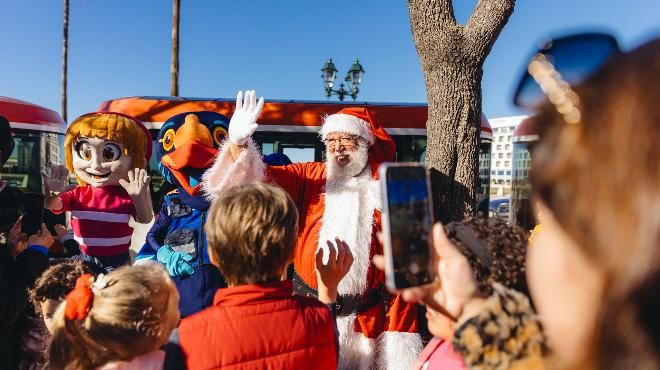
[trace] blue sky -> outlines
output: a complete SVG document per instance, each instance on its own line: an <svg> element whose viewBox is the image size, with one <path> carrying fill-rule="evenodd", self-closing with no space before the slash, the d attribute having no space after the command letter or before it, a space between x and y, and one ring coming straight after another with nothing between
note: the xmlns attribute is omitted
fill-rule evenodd
<svg viewBox="0 0 660 370"><path fill-rule="evenodd" d="M333 58L342 77L357 56L366 70L359 100L390 102L426 102L425 87L410 30L406 2L393 0L289 1L252 0L248 1L181 0L180 71L180 95L196 97L234 97L238 89L254 89L266 98L325 100L319 69L329 57ZM132 95L169 95L171 26L171 0L70 0L69 81L69 121L79 115L96 109L103 100ZM510 103L512 90L533 47L544 36L591 29L609 30L617 35L626 49L660 34L660 2L656 0L518 0L515 11L486 62L483 82L484 112L490 117L520 114ZM60 111L61 48L63 0L0 0L0 94L30 101ZM460 22L466 22L476 0L455 0L455 11Z"/></svg>

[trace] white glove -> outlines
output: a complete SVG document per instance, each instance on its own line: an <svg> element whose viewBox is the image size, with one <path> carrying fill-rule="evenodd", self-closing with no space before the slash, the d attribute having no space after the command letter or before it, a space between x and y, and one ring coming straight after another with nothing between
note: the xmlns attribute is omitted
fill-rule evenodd
<svg viewBox="0 0 660 370"><path fill-rule="evenodd" d="M258 126L256 122L263 108L264 100L262 96L257 103L256 98L256 94L254 90L246 91L246 92L244 101L242 91L238 92L235 111L230 121L228 135L231 142L240 146L244 145L249 137L255 132Z"/></svg>

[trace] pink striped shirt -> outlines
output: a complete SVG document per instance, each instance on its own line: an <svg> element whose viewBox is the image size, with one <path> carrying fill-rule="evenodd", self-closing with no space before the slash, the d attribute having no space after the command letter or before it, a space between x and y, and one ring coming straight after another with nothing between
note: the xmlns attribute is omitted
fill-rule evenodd
<svg viewBox="0 0 660 370"><path fill-rule="evenodd" d="M94 256L114 256L127 252L130 246L133 228L129 226L129 220L131 216L135 217L136 212L131 199L125 190L120 186L109 186L97 188L89 186L79 186L72 190L58 194L63 204L62 209L52 211L58 213L65 211L71 211L72 215L71 226L74 233L74 239L80 244L82 253Z"/></svg>

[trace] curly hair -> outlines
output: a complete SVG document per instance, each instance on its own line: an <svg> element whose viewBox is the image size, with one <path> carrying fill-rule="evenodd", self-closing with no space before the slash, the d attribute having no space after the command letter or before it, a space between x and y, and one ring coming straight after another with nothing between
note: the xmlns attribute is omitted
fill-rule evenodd
<svg viewBox="0 0 660 370"><path fill-rule="evenodd" d="M525 271L525 259L529 233L521 227L508 225L505 221L498 218L474 218L460 222L453 222L445 226L445 230L449 239L467 259L474 273L477 284L481 292L487 295L491 295L493 283L499 283L508 288L516 290L528 296L529 294ZM467 236L463 236L462 227L468 228ZM483 247L483 251L476 250Z"/></svg>
<svg viewBox="0 0 660 370"><path fill-rule="evenodd" d="M77 278L84 274L90 274L94 276L104 272L100 267L80 260L65 260L47 268L36 281L33 287L29 291L29 298L34 307L36 313L41 315L41 303L49 299L57 301L63 300L70 291L74 288Z"/></svg>

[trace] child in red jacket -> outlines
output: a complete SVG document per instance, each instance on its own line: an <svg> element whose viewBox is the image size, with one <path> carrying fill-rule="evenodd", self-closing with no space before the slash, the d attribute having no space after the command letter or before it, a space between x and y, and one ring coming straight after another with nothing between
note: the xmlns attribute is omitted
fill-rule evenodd
<svg viewBox="0 0 660 370"><path fill-rule="evenodd" d="M292 260L298 231L298 214L292 199L280 188L262 183L254 183L234 188L222 194L211 207L205 229L207 235L210 260L225 277L229 287L220 289L216 293L213 306L183 320L179 328L179 342L189 370L219 368L335 369L337 352L335 319L333 314L339 281L348 272L353 260L347 245L339 240L327 241L330 248L330 263L322 265L322 251L317 256L317 275L319 279L319 299L293 295L292 282L281 278Z"/></svg>

